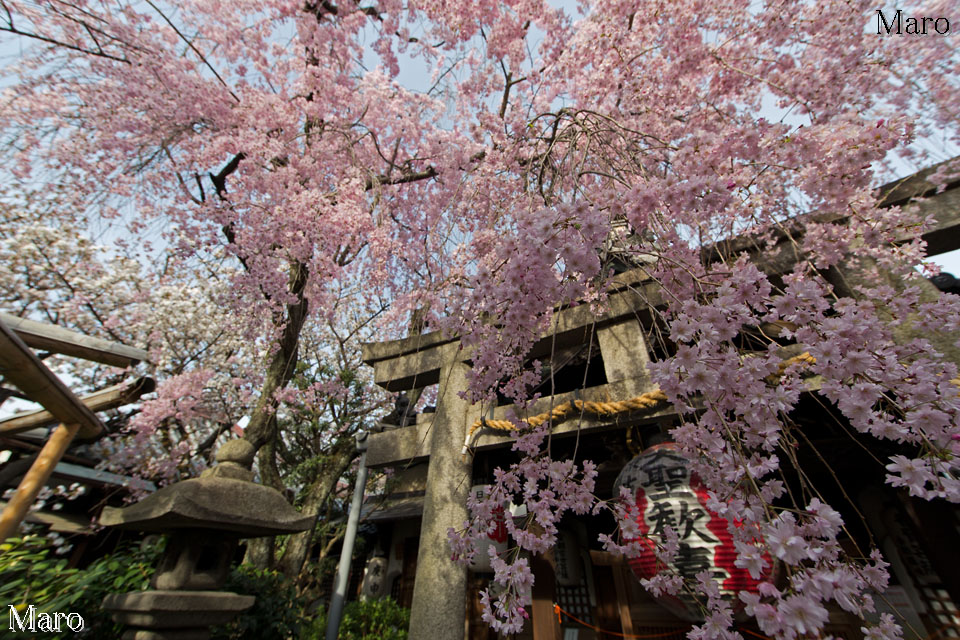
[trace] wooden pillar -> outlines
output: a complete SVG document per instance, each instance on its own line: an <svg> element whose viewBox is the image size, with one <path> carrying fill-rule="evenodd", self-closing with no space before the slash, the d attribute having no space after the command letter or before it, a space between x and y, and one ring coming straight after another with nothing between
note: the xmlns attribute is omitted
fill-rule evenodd
<svg viewBox="0 0 960 640"><path fill-rule="evenodd" d="M532 591L532 610L531 621L534 640L561 640L561 628L554 610L554 606L556 594L556 581L554 559L552 550L542 555L534 555L531 560L531 568L534 575L534 585Z"/></svg>
<svg viewBox="0 0 960 640"><path fill-rule="evenodd" d="M409 637L413 640L452 640L463 638L466 619L466 597L467 569L453 562L447 536L448 528L459 529L468 517L466 504L472 480L472 460L460 452L469 425L480 418L480 408L459 397L458 392L466 390L469 366L460 360L459 344L455 343L447 347L440 375L436 413L433 419L427 482L414 588Z"/></svg>
<svg viewBox="0 0 960 640"><path fill-rule="evenodd" d="M631 578L629 574L630 569L623 560L612 567L619 617L623 634L630 635L634 634L633 624L631 615L628 590Z"/></svg>
<svg viewBox="0 0 960 640"><path fill-rule="evenodd" d="M617 567L609 565L595 565L593 569L596 592L596 606L593 611L597 628L612 630L622 626L618 603L618 596L614 582L614 573ZM598 635L598 639L607 640L608 634Z"/></svg>
<svg viewBox="0 0 960 640"><path fill-rule="evenodd" d="M79 424L61 424L54 431L41 450L36 460L24 476L11 500L0 516L0 543L15 534L18 529L30 506L50 477L55 466L60 460L79 429Z"/></svg>

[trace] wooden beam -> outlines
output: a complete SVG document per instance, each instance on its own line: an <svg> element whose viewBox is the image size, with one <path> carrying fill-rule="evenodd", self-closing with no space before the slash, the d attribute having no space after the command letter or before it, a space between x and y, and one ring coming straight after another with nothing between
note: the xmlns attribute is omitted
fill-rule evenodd
<svg viewBox="0 0 960 640"><path fill-rule="evenodd" d="M30 347L110 365L124 368L148 359L148 353L143 350L89 336L59 327L22 318L4 313L0 313L0 320L7 325Z"/></svg>
<svg viewBox="0 0 960 640"><path fill-rule="evenodd" d="M83 465L64 462L64 459L74 458L65 453L54 469L51 478L69 483L80 482L89 485L114 486L127 488L135 484L137 488L150 492L154 492L158 489L153 482L101 470ZM13 481L18 478L22 478L36 460L36 456L29 456L20 458L5 465L0 472L0 493L8 486L13 486Z"/></svg>
<svg viewBox="0 0 960 640"><path fill-rule="evenodd" d="M156 385L153 379L148 377L141 377L131 382L127 382L112 386L81 397L80 401L92 411L103 411L119 407L136 401L143 395L151 392L155 389ZM9 418L0 421L0 436L20 433L57 422L57 418L49 411L41 409L16 414Z"/></svg>
<svg viewBox="0 0 960 640"><path fill-rule="evenodd" d="M148 492L154 492L158 489L153 482L79 465L61 461L56 466L53 472L53 477L66 479L72 482L81 482L89 484L109 485L127 487L134 485Z"/></svg>
<svg viewBox="0 0 960 640"><path fill-rule="evenodd" d="M913 199L931 196L936 194L938 186L928 181L929 176L946 166L953 165L952 170L960 169L960 157L955 157L879 187L875 192L879 200L879 207L886 207L905 204ZM946 185L945 191L960 186L960 180L954 179Z"/></svg>
<svg viewBox="0 0 960 640"><path fill-rule="evenodd" d="M59 421L64 424L79 425L79 436L86 439L99 437L106 431L97 416L72 393L2 321L0 321L0 375L24 392L30 399L42 405Z"/></svg>
<svg viewBox="0 0 960 640"><path fill-rule="evenodd" d="M922 216L933 216L934 224L922 237L927 243L927 256L934 256L960 248L960 187L940 194L933 195L914 204L906 205L910 208L917 208Z"/></svg>
<svg viewBox="0 0 960 640"><path fill-rule="evenodd" d="M54 432L41 451L38 457L20 483L12 498L0 515L0 543L16 533L30 506L48 480L58 462L80 428L80 424L61 424Z"/></svg>
<svg viewBox="0 0 960 640"><path fill-rule="evenodd" d="M26 515L25 519L26 521L43 525L49 525L51 531L73 534L93 534L90 519L76 515L61 513L55 513L47 511L35 511ZM8 503L4 501L0 500L0 512L5 509Z"/></svg>
<svg viewBox="0 0 960 640"><path fill-rule="evenodd" d="M960 162L960 156L883 186L876 190L879 207L901 206L918 207L922 214L933 214L935 220L933 226L922 238L928 242L928 257L958 248L956 238L960 223L957 207L960 193L960 181L952 181L944 191L938 193L935 185L927 181L927 177L944 164ZM772 252L775 257L771 260L769 251L761 249L754 236L736 236L701 248L702 259L710 262L744 253L749 254L762 265L767 272L786 272L802 257L798 255L791 239L797 240L803 236L806 222L836 223L841 224L848 220L845 213L807 213L785 222L774 234L779 244ZM908 232L896 242L907 242L914 238L913 232Z"/></svg>

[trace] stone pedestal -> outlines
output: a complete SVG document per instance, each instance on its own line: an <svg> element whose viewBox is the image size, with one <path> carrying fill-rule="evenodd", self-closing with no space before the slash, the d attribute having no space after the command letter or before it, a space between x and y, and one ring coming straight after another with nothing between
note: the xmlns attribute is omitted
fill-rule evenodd
<svg viewBox="0 0 960 640"><path fill-rule="evenodd" d="M226 623L253 605L256 597L226 592L158 590L123 594L111 594L104 599L104 607L111 612L115 621L133 627L122 636L123 640L205 640L210 637L209 627Z"/></svg>

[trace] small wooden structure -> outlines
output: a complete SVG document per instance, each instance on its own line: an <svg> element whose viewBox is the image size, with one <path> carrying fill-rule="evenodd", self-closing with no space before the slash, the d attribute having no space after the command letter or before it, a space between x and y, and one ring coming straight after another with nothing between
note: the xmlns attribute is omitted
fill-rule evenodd
<svg viewBox="0 0 960 640"><path fill-rule="evenodd" d="M0 313L0 374L5 382L13 384L29 399L43 406L44 410L21 413L0 422L0 435L10 435L55 422L60 424L53 431L34 462L21 481L14 495L0 514L0 542L17 531L27 512L74 438L93 441L105 434L105 428L94 412L135 401L140 395L153 389L153 380L143 379L132 385L120 385L79 399L32 351L31 347L114 366L127 367L148 359L145 351L87 336L60 328Z"/></svg>

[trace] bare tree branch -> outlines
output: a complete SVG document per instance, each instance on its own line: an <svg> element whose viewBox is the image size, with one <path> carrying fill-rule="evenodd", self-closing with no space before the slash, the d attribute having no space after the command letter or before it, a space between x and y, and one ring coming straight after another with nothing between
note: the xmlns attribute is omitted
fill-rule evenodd
<svg viewBox="0 0 960 640"><path fill-rule="evenodd" d="M227 90L236 102L240 102L239 98L234 93L212 65L206 58L194 45L158 7L150 0L146 0L147 4L157 12L163 19L200 59L204 64L214 75L217 79Z"/></svg>
<svg viewBox="0 0 960 640"><path fill-rule="evenodd" d="M37 40L85 54L108 59L127 64L131 64L129 60L125 58L121 58L101 51L95 51L34 33L22 31L12 25L12 21L7 25L0 25L0 31L5 31L17 35Z"/></svg>

